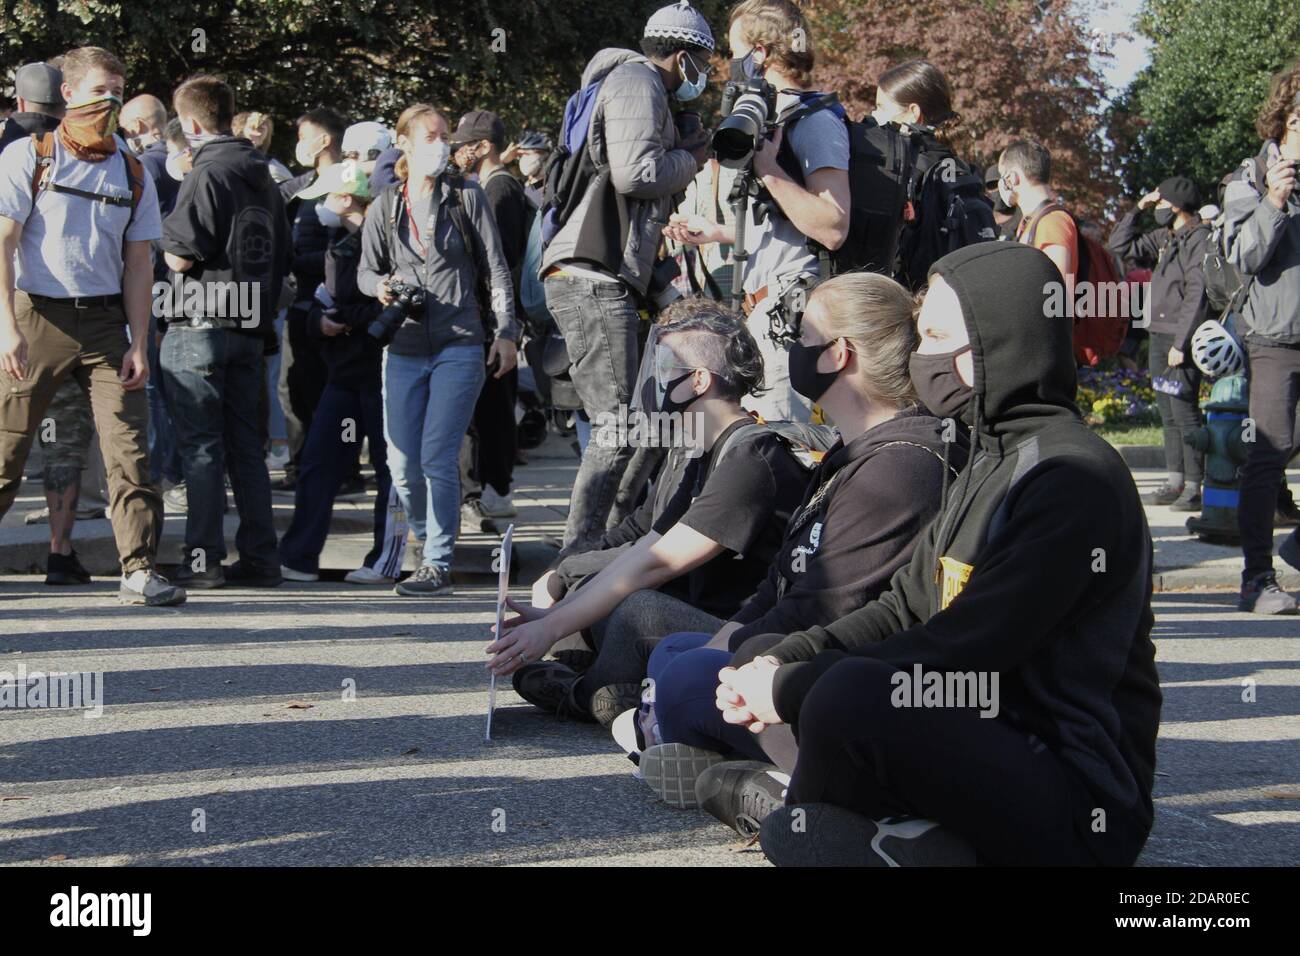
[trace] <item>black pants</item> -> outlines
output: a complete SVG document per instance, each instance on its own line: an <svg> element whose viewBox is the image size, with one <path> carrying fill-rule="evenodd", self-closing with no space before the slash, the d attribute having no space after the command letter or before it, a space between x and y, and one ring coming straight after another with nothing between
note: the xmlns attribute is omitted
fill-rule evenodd
<svg viewBox="0 0 1300 956"><path fill-rule="evenodd" d="M1178 398L1160 391L1156 391L1156 402L1162 422L1166 467L1169 472L1183 475L1185 482L1199 484L1203 477L1203 454L1185 443L1183 436L1203 424L1198 403L1201 374L1187 354L1183 365L1174 370L1187 382L1191 392L1187 398ZM1149 339L1149 367L1153 379L1165 372L1168 366L1168 353L1175 343L1173 335L1151 332Z"/></svg>
<svg viewBox="0 0 1300 956"><path fill-rule="evenodd" d="M491 486L501 495L508 495L511 489L517 449L517 433L515 412L518 384L517 367L500 378L494 378L491 368L476 402L473 418L471 477L482 487Z"/></svg>
<svg viewBox="0 0 1300 956"><path fill-rule="evenodd" d="M1244 560L1243 582L1272 569L1273 531L1279 484L1284 479L1286 464L1300 446L1296 409L1300 394L1300 347L1266 346L1247 340L1247 351L1249 362L1249 416L1255 427L1254 441L1247 443L1247 460L1241 471L1238 517Z"/></svg>
<svg viewBox="0 0 1300 956"><path fill-rule="evenodd" d="M286 467L286 475L295 479L314 413L327 381L327 370L317 342L310 337L306 326L309 316L306 303L296 303L287 312L281 351L281 376L279 386L279 394L286 423L287 439L291 458Z"/></svg>
<svg viewBox="0 0 1300 956"><path fill-rule="evenodd" d="M1087 849L1087 823L1095 800L1072 778L1056 755L1040 741L1013 726L1002 717L985 718L974 708L902 708L891 704L896 668L880 661L858 658L839 661L817 681L804 701L797 723L798 759L789 790L788 803L830 803L874 819L907 814L939 822L971 842L981 863L995 865L1087 865L1099 862Z"/></svg>

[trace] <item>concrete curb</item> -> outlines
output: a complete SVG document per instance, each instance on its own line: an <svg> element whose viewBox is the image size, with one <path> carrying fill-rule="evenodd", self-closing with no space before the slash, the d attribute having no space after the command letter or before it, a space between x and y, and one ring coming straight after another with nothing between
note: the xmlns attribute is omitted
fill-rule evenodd
<svg viewBox="0 0 1300 956"><path fill-rule="evenodd" d="M1161 468L1165 467L1164 450L1162 446L1154 445L1115 445L1123 459L1130 468Z"/></svg>

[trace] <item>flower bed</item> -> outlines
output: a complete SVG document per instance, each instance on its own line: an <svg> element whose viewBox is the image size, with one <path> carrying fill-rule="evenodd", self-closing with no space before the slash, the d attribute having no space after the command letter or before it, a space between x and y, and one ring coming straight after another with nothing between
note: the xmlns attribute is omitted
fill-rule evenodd
<svg viewBox="0 0 1300 956"><path fill-rule="evenodd" d="M1134 371L1119 368L1105 369L1084 367L1078 370L1077 404L1086 421L1091 425L1124 424L1158 424L1160 420L1156 404L1156 395L1146 370Z"/></svg>

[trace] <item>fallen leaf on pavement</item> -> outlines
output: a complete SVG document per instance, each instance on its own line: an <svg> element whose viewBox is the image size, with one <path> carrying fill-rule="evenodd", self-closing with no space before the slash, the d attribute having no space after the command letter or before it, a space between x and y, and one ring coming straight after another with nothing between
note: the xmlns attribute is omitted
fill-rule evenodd
<svg viewBox="0 0 1300 956"><path fill-rule="evenodd" d="M312 704L301 701L292 701L285 705L285 709L310 709L314 707Z"/></svg>

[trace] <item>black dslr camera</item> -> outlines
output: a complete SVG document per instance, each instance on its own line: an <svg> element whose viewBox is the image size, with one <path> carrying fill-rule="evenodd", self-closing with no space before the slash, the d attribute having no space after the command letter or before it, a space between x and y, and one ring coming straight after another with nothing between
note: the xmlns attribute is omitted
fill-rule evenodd
<svg viewBox="0 0 1300 956"><path fill-rule="evenodd" d="M366 332L382 346L390 344L398 329L407 317L422 319L425 302L425 291L422 287L411 285L391 277L387 284L394 299L369 325Z"/></svg>
<svg viewBox="0 0 1300 956"><path fill-rule="evenodd" d="M726 83L720 108L724 117L713 134L711 142L712 152L722 166L734 169L749 168L762 139L770 136L775 124L777 90L770 84L759 77L742 84L735 81Z"/></svg>

